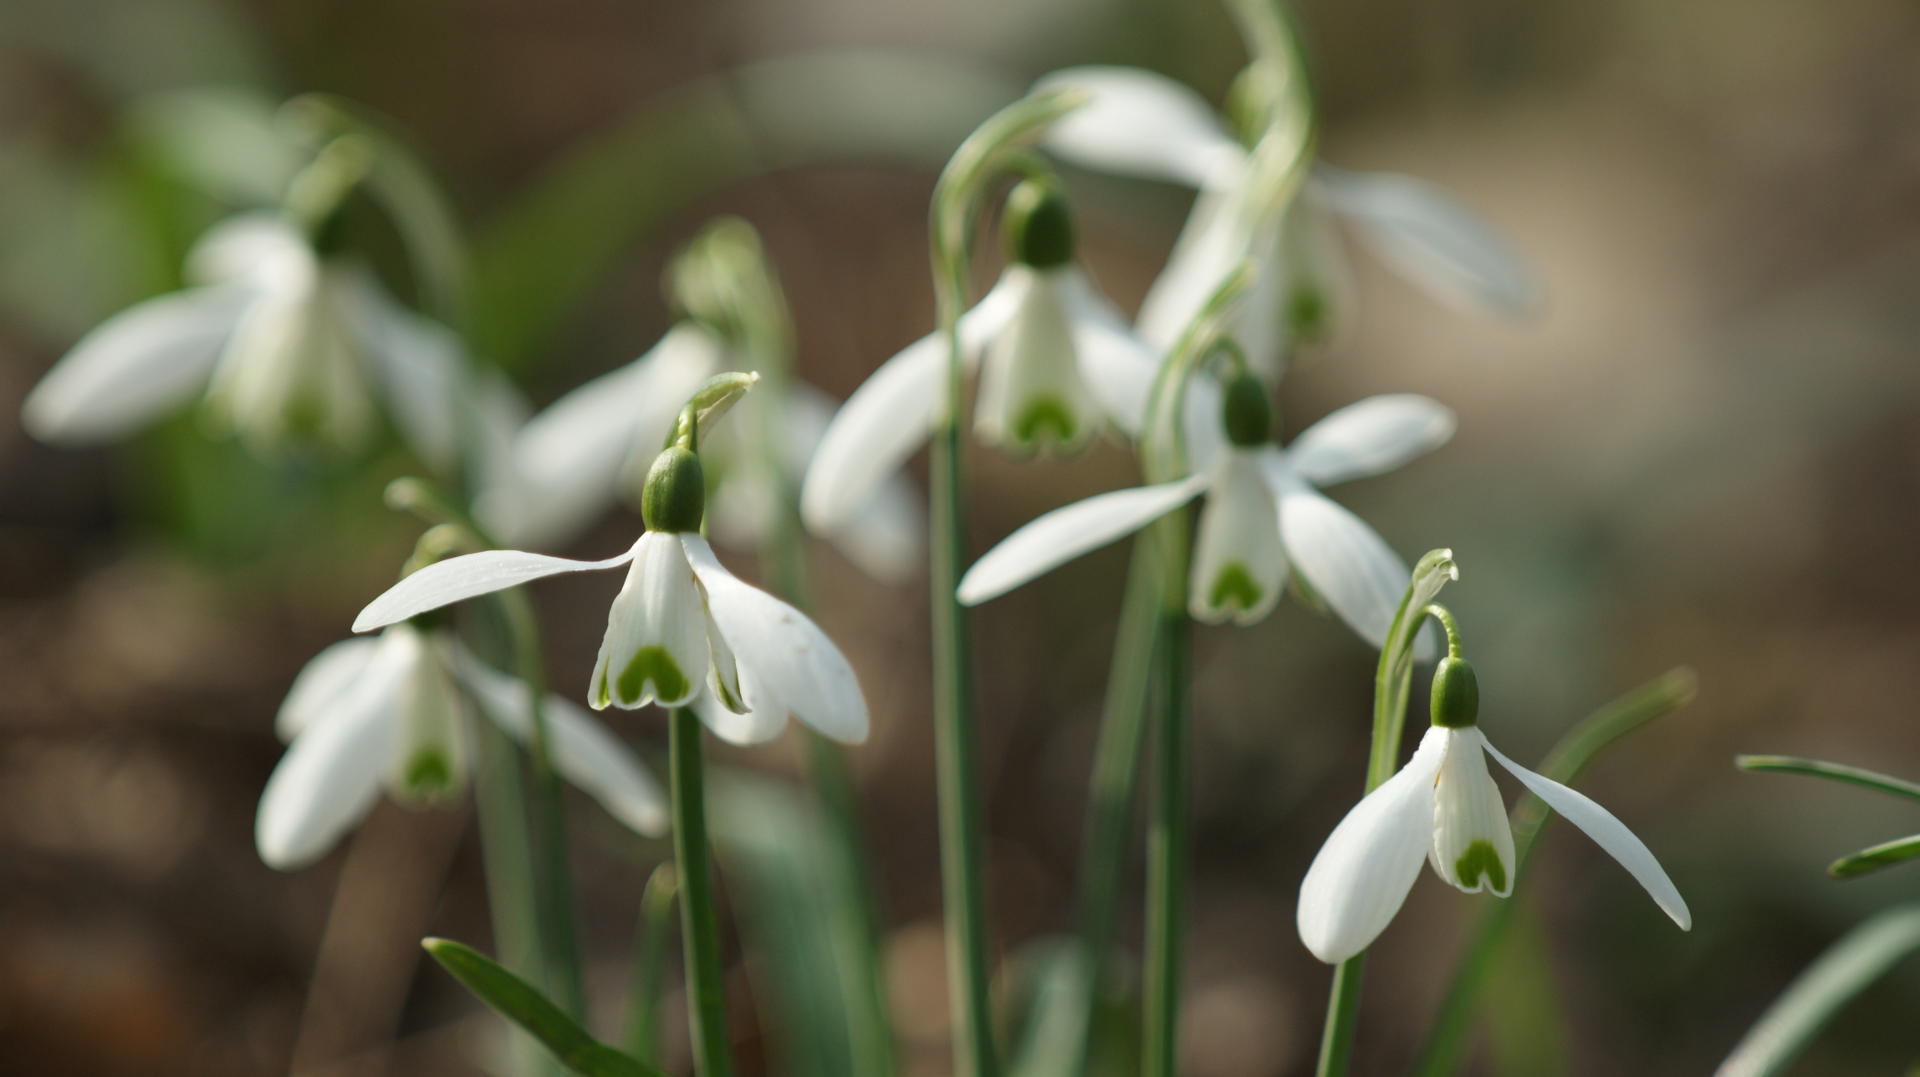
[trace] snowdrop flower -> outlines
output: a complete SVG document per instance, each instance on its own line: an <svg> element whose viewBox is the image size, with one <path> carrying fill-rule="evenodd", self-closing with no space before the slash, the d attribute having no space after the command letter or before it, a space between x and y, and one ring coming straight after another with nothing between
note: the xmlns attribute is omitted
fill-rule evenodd
<svg viewBox="0 0 1920 1077"><path fill-rule="evenodd" d="M504 542L533 547L568 541L629 491L637 495L647 470L667 436L682 401L710 377L730 367L730 350L714 330L689 318L674 326L655 346L637 360L570 391L532 419L512 438L508 467L480 498L480 516ZM784 497L798 482L834 411L831 399L815 388L789 380L781 416L770 415L772 394L750 394L739 403L740 417L703 438L702 460L723 479L715 487L709 522L715 536L728 545L755 547L770 527ZM924 539L920 506L903 475L871 487L857 511L822 533L868 574L890 582L908 579L917 568ZM782 441L771 454L752 442L752 436L778 429ZM768 466L769 456L778 457L779 473Z"/></svg>
<svg viewBox="0 0 1920 1077"><path fill-rule="evenodd" d="M1491 745L1477 726L1478 688L1473 672L1450 639L1450 653L1435 669L1432 697L1432 724L1406 766L1363 798L1338 825L1314 859L1302 883L1296 922L1303 943L1320 960L1335 964L1361 953L1382 932L1409 894L1423 857L1443 880L1466 893L1486 891L1505 898L1511 893L1516 867L1513 841L1505 806L1484 759L1489 754L1544 803L1579 828L1619 862L1683 931L1691 928L1691 915L1682 897L1648 848L1609 812L1583 794L1518 765Z"/></svg>
<svg viewBox="0 0 1920 1077"><path fill-rule="evenodd" d="M795 608L737 579L720 564L699 529L704 509L704 479L699 459L684 443L660 452L645 482L641 510L647 529L627 552L601 561L579 561L513 550L490 550L440 561L408 576L367 606L353 623L356 633L379 628L461 600L558 574L628 567L625 584L614 599L587 695L591 707L694 706L717 735L735 743L756 743L774 738L784 727L789 712L831 738L851 743L866 738L868 711L850 664L820 629Z"/></svg>
<svg viewBox="0 0 1920 1077"><path fill-rule="evenodd" d="M532 736L525 684L480 662L447 632L398 623L375 638L346 640L322 651L300 672L276 719L276 731L290 746L266 785L256 817L256 842L260 856L271 867L292 871L319 859L368 812L383 786L403 802L430 803L460 794L470 769L467 713L478 713L524 745ZM600 802L619 821L641 834L658 835L666 830L667 806L656 781L631 752L584 711L559 696L547 695L543 710L555 771Z"/></svg>
<svg viewBox="0 0 1920 1077"><path fill-rule="evenodd" d="M980 370L973 428L977 437L1014 455L1077 451L1109 422L1130 436L1138 430L1157 359L1074 263L1072 227L1064 197L1050 181L1029 179L1014 187L1004 215L1010 262L995 286L958 321L962 358L969 370ZM947 342L936 332L920 339L882 364L842 407L823 435L802 487L802 515L810 530L828 534L857 518L865 499L927 439L942 403L948 361Z"/></svg>
<svg viewBox="0 0 1920 1077"><path fill-rule="evenodd" d="M1065 116L1049 130L1044 146L1061 157L1085 166L1192 186L1200 193L1160 277L1142 304L1138 325L1143 338L1160 348L1170 347L1231 265L1250 253L1260 267L1252 292L1241 305L1234 333L1263 372L1274 375L1291 339L1323 334L1348 305L1348 270L1333 234L1332 219L1341 219L1390 267L1449 306L1488 309L1504 315L1524 315L1538 304L1536 283L1485 222L1432 185L1404 175L1351 172L1316 163L1300 198L1275 222L1257 220L1259 192L1248 190L1248 154L1204 99L1183 84L1140 68L1090 66L1061 70L1041 80L1040 88L1074 87L1088 95L1089 103Z"/></svg>
<svg viewBox="0 0 1920 1077"><path fill-rule="evenodd" d="M1193 556L1189 611L1205 622L1251 624L1268 615L1292 573L1364 639L1380 647L1401 599L1408 567L1368 525L1317 491L1316 487L1385 472L1448 441L1456 424L1449 408L1416 394L1375 396L1334 412L1307 429L1285 450L1272 441L1272 418L1263 383L1247 373L1230 378L1220 407L1227 444L1210 459L1194 459L1195 473L1177 481L1107 493L1049 512L1024 525L983 556L963 577L957 594L968 606L994 598L1071 559L1115 541L1205 494Z"/></svg>
<svg viewBox="0 0 1920 1077"><path fill-rule="evenodd" d="M110 318L80 340L31 391L22 408L26 431L49 444L83 445L116 440L202 394L210 417L258 450L275 450L298 438L341 447L358 446L374 432L378 400L424 461L445 470L456 456L457 400L466 368L459 343L446 328L400 307L361 265L317 252L291 222L265 212L235 217L218 226L197 246L189 261L190 288L143 301Z"/></svg>

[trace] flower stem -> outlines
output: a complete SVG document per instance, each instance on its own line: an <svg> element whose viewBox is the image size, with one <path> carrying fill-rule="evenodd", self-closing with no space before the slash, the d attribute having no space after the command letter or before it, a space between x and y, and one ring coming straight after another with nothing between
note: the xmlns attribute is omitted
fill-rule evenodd
<svg viewBox="0 0 1920 1077"><path fill-rule="evenodd" d="M880 917L858 820L857 793L843 748L809 728L806 737L813 788L827 818L836 850L838 883L835 910L840 922L837 933L846 944L841 954L848 1031L854 1065L852 1077L891 1077L897 1070L880 943Z"/></svg>
<svg viewBox="0 0 1920 1077"><path fill-rule="evenodd" d="M678 889L677 874L673 862L659 864L649 877L641 894L639 922L636 931L628 1020L628 1053L644 1062L658 1065L657 1051L659 1042L658 1013L664 978L665 961Z"/></svg>
<svg viewBox="0 0 1920 1077"><path fill-rule="evenodd" d="M584 1016L584 993L574 921L563 788L552 765L544 704L546 687L537 622L532 606L522 591L511 590L500 597L508 621L517 670L527 692L531 735L529 754L533 764L532 801L534 845L538 861L536 880L538 899L536 906L548 992L553 1002L572 1017Z"/></svg>
<svg viewBox="0 0 1920 1077"><path fill-rule="evenodd" d="M1186 609L1190 510L1180 509L1155 524L1152 535L1160 570L1157 661L1161 707L1156 728L1153 813L1149 830L1146 990L1143 1073L1150 1077L1174 1077L1177 1071L1180 991L1184 937L1184 907L1190 858L1188 809L1191 729L1188 708L1188 663L1189 629Z"/></svg>
<svg viewBox="0 0 1920 1077"><path fill-rule="evenodd" d="M1080 983L1071 1022L1033 1051L1035 1056L1057 1061L1063 1072L1080 1074L1085 1068L1094 1011L1107 964L1106 956L1111 940L1147 722L1148 693L1161 620L1158 613L1156 567L1147 543L1137 543L1131 559L1113 651L1089 787L1086 830L1078 870L1077 910Z"/></svg>
<svg viewBox="0 0 1920 1077"><path fill-rule="evenodd" d="M956 597L965 526L961 494L959 430L951 408L932 439L931 567L935 746L943 885L946 914L950 1001L955 1032L956 1072L964 1077L992 1077L998 1069L991 1025L988 945L976 771L970 641L966 616ZM958 353L957 329L950 332L950 346Z"/></svg>
<svg viewBox="0 0 1920 1077"><path fill-rule="evenodd" d="M536 909L534 858L517 745L491 722L475 723L480 751L480 765L476 768L475 791L483 867L496 954L503 966L545 973ZM561 1072L545 1048L515 1026L509 1033L513 1059L508 1072L525 1074Z"/></svg>
<svg viewBox="0 0 1920 1077"><path fill-rule="evenodd" d="M725 1010L725 988L721 964L705 805L700 721L690 708L674 708L670 720L670 757L673 836L680 900L685 971L689 1000L689 1026L696 1072L701 1077L725 1077L731 1072Z"/></svg>

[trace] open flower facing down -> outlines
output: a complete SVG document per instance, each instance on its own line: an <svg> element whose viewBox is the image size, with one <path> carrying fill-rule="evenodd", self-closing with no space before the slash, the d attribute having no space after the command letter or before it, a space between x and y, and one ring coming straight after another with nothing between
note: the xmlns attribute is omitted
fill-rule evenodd
<svg viewBox="0 0 1920 1077"><path fill-rule="evenodd" d="M510 550L485 551L439 561L407 577L369 604L353 623L356 633L393 624L448 604L558 574L628 567L626 582L614 600L587 696L592 707L693 706L718 736L738 744L773 739L784 727L789 713L828 736L849 743L865 739L869 715L853 671L843 655L814 623L793 607L736 578L721 565L698 530L704 509L704 480L697 455L679 444L660 454L646 480L641 513L648 529L627 552L601 561L587 562Z"/></svg>
<svg viewBox="0 0 1920 1077"><path fill-rule="evenodd" d="M1467 893L1486 891L1502 897L1510 895L1516 870L1514 846L1506 809L1484 759L1489 754L1547 806L1578 827L1618 861L1683 930L1690 929L1691 915L1682 897L1648 848L1610 813L1585 795L1518 765L1492 746L1477 727L1478 690L1471 667L1455 653L1440 662L1433 677L1433 723L1406 766L1363 798L1336 827L1312 863L1301 886L1296 923L1303 942L1322 962L1339 963L1364 951L1385 928L1406 899L1424 859L1444 881Z"/></svg>
<svg viewBox="0 0 1920 1077"><path fill-rule="evenodd" d="M459 795L466 783L469 766L468 713L478 713L524 745L533 740L526 684L479 661L448 633L398 623L373 639L349 639L323 650L299 674L277 717L275 730L290 746L263 791L255 824L259 856L271 867L292 871L321 857L370 810L383 784L397 799L412 803L435 802ZM638 759L594 719L566 699L549 694L542 707L555 771L600 802L619 822L644 835L660 835L667 827L666 803L658 784Z"/></svg>
<svg viewBox="0 0 1920 1077"><path fill-rule="evenodd" d="M1074 262L1072 230L1065 199L1049 181L1026 180L1009 196L1006 220L1010 262L995 286L958 320L963 363L980 371L974 418L975 436L1014 455L1077 451L1107 424L1131 436L1139 426L1157 359ZM895 473L930 435L945 389L949 344L938 332L920 339L883 363L847 401L825 431L806 476L802 494L802 514L809 529L826 535L849 525L878 484Z"/></svg>
<svg viewBox="0 0 1920 1077"><path fill-rule="evenodd" d="M188 264L193 287L143 301L110 318L82 339L52 368L25 400L22 417L27 432L48 443L79 445L115 440L202 394L211 420L263 452L301 441L352 449L372 436L381 405L423 460L444 471L454 461L465 365L461 348L451 331L396 304L363 266L317 253L294 225L273 214L249 214L221 223L198 245Z"/></svg>
<svg viewBox="0 0 1920 1077"><path fill-rule="evenodd" d="M1200 621L1254 623L1269 614L1292 573L1365 639L1379 647L1397 608L1409 569L1368 525L1318 492L1315 487L1385 472L1446 442L1456 425L1449 408L1416 395L1375 396L1336 411L1307 429L1285 450L1272 441L1272 420L1263 385L1244 373L1231 378L1221 399L1227 445L1208 458L1196 457L1194 474L1178 481L1107 493L1049 512L1021 527L982 557L963 577L957 593L969 606L994 598L1065 562L1132 533L1199 496L1206 495L1193 556L1189 610Z"/></svg>
<svg viewBox="0 0 1920 1077"><path fill-rule="evenodd" d="M480 500L482 517L505 543L547 545L566 542L622 498L637 499L646 472L665 440L681 402L710 377L732 366L727 345L708 327L690 318L675 326L641 358L568 392L531 419L512 440L510 466ZM768 415L770 394L751 393L736 406L742 414L703 439L702 461L722 478L713 495L709 523L716 537L726 545L757 546L769 528L780 498L797 485L834 411L831 399L813 387L789 381L781 416ZM924 538L922 511L906 477L895 474L871 488L857 510L823 534L869 575L892 582L909 578L919 565ZM778 430L782 439L772 455L749 443L747 433ZM782 473L769 475L768 456L776 457Z"/></svg>
<svg viewBox="0 0 1920 1077"><path fill-rule="evenodd" d="M1143 302L1138 323L1142 337L1160 348L1170 347L1229 268L1250 250L1260 268L1235 321L1234 334L1265 373L1273 374L1294 340L1324 335L1350 304L1349 273L1331 227L1332 217L1345 221L1387 265L1449 305L1477 307L1508 315L1524 315L1538 304L1536 283L1488 225L1433 185L1403 175L1351 172L1316 163L1300 198L1274 222L1261 223L1247 186L1248 153L1203 98L1185 85L1141 68L1091 66L1066 69L1043 78L1038 88L1076 88L1089 96L1088 104L1069 113L1049 130L1044 146L1063 158L1093 168L1194 186L1200 193L1164 269Z"/></svg>

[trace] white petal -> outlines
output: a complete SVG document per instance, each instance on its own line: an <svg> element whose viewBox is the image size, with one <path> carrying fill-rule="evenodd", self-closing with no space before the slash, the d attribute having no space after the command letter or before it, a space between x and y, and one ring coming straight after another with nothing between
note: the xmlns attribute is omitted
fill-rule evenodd
<svg viewBox="0 0 1920 1077"><path fill-rule="evenodd" d="M1457 429L1454 412L1433 399L1415 394L1390 394L1370 397L1334 411L1303 431L1287 448L1288 461L1301 476L1317 486L1384 473L1444 444Z"/></svg>
<svg viewBox="0 0 1920 1077"><path fill-rule="evenodd" d="M855 674L844 656L818 626L788 604L737 579L720 564L704 539L690 533L679 536L687 557L706 592L710 614L739 661L746 704L757 710L782 705L798 718L831 738L851 743L865 740L869 726L868 711ZM756 687L778 703L756 698Z"/></svg>
<svg viewBox="0 0 1920 1077"><path fill-rule="evenodd" d="M1278 531L1274 497L1252 453L1235 449L1220 461L1201 514L1193 556L1189 611L1196 620L1217 624L1231 620L1244 626L1264 619L1278 601L1287 577L1287 564Z"/></svg>
<svg viewBox="0 0 1920 1077"><path fill-rule="evenodd" d="M470 365L459 337L443 325L400 306L373 281L362 278L354 282L359 304L364 308L365 353L373 383L381 393L394 424L421 459L442 472L451 472L459 458L461 423L477 421L475 391L469 383Z"/></svg>
<svg viewBox="0 0 1920 1077"><path fill-rule="evenodd" d="M381 640L377 638L354 638L338 642L324 649L306 664L296 677L275 719L275 733L283 742L290 741L303 730L325 716L348 693L355 687L380 649Z"/></svg>
<svg viewBox="0 0 1920 1077"><path fill-rule="evenodd" d="M514 543L543 545L565 541L622 498L621 483L630 459L639 456L647 467L662 444L677 413L702 382L722 368L723 352L712 334L690 322L677 325L641 358L572 390L535 416L514 439L513 457L520 485L517 500L498 499L488 507L488 518Z"/></svg>
<svg viewBox="0 0 1920 1077"><path fill-rule="evenodd" d="M113 316L78 341L27 396L22 409L22 424L30 435L45 442L75 445L112 440L188 400L205 386L226 339L256 294L246 288L233 285L192 289L148 299Z"/></svg>
<svg viewBox="0 0 1920 1077"><path fill-rule="evenodd" d="M620 555L600 561L581 561L512 550L483 551L436 562L408 576L367 605L354 620L353 631L362 632L392 624L449 604L559 574L615 568L635 558L639 543Z"/></svg>
<svg viewBox="0 0 1920 1077"><path fill-rule="evenodd" d="M387 775L388 792L399 802L411 805L427 805L449 801L464 792L470 767L464 702L455 686L450 654L451 638L441 631L421 631L404 624L391 627L384 635L391 638L390 646L409 651L408 672L400 685L394 748Z"/></svg>
<svg viewBox="0 0 1920 1077"><path fill-rule="evenodd" d="M1065 159L1087 167L1205 187L1237 181L1245 170L1245 152L1228 132L1209 103L1188 86L1145 69L1113 66L1084 66L1053 72L1036 83L1036 91L1070 88L1087 94L1090 99L1052 124L1042 145Z"/></svg>
<svg viewBox="0 0 1920 1077"><path fill-rule="evenodd" d="M1437 875L1463 892L1474 893L1485 890L1504 898L1512 892L1516 864L1511 830L1504 802L1487 769L1483 752L1484 738L1477 728L1443 731L1448 745L1435 781L1435 807L1430 862Z"/></svg>
<svg viewBox="0 0 1920 1077"><path fill-rule="evenodd" d="M295 739L265 785L256 819L256 846L265 864L280 870L295 870L319 858L372 807L394 752L399 685L408 668L409 648L385 645L364 672L357 687Z"/></svg>
<svg viewBox="0 0 1920 1077"><path fill-rule="evenodd" d="M981 557L964 575L956 591L962 604L973 605L995 598L1070 560L1115 541L1188 502L1207 487L1207 477L1196 475L1179 481L1106 493L1048 512L1022 526Z"/></svg>
<svg viewBox="0 0 1920 1077"><path fill-rule="evenodd" d="M947 358L946 345L937 331L915 342L882 364L848 399L823 434L803 482L801 506L808 529L826 535L853 518L875 488L903 465L929 435L941 402ZM1005 326L1020 303L1020 292L1031 277L1004 274L1000 282L959 321L964 362L972 363L990 338Z"/></svg>
<svg viewBox="0 0 1920 1077"><path fill-rule="evenodd" d="M709 694L696 701L694 707L702 722L719 738L729 743L746 746L770 742L786 729L789 710L769 689L753 679L751 669L741 669L740 674L742 697L753 699L753 706L746 714L733 711Z"/></svg>
<svg viewBox="0 0 1920 1077"><path fill-rule="evenodd" d="M663 707L683 706L703 693L711 667L708 618L694 576L676 532L649 531L634 546L635 557L622 588L610 607L608 623L589 688L588 701L597 710L611 703L632 710L654 702Z"/></svg>
<svg viewBox="0 0 1920 1077"><path fill-rule="evenodd" d="M1069 282L1068 297L1082 379L1113 425L1129 438L1138 440L1163 354L1125 323L1083 276L1077 276ZM1224 445L1218 384L1210 376L1199 374L1190 379L1186 390L1183 432L1188 470L1198 473L1207 471Z"/></svg>
<svg viewBox="0 0 1920 1077"><path fill-rule="evenodd" d="M1243 193L1236 189L1201 191L1161 271L1143 299L1136 322L1141 336L1161 352L1173 347L1228 274L1253 249Z"/></svg>
<svg viewBox="0 0 1920 1077"><path fill-rule="evenodd" d="M310 248L295 226L280 213L263 211L239 214L216 223L196 242L187 259L187 276L197 282L207 284L267 280L290 266L296 266L311 257Z"/></svg>
<svg viewBox="0 0 1920 1077"><path fill-rule="evenodd" d="M1283 546L1296 571L1333 611L1373 647L1380 648L1405 590L1411 572L1403 560L1365 523L1294 476L1278 451L1267 457L1267 471L1278 498L1279 525Z"/></svg>
<svg viewBox="0 0 1920 1077"><path fill-rule="evenodd" d="M1082 377L1067 294L1073 271L1039 270L1013 264L1006 274L1026 278L1018 284L1020 304L1006 326L996 335L983 356L974 412L975 434L982 442L1025 455L1044 448L1068 454L1088 444L1101 421Z"/></svg>
<svg viewBox="0 0 1920 1077"><path fill-rule="evenodd" d="M1296 919L1301 940L1316 957L1330 964L1341 962L1365 950L1384 929L1403 904L1431 844L1435 778L1446 747L1439 730L1429 730L1407 765L1361 800L1336 827L1312 862L1302 882Z"/></svg>
<svg viewBox="0 0 1920 1077"><path fill-rule="evenodd" d="M1690 911L1677 889L1649 849L1611 813L1583 794L1520 766L1487 742L1485 749L1548 806L1584 832L1629 872L1647 891L1656 903L1682 930L1690 930L1692 921Z"/></svg>
<svg viewBox="0 0 1920 1077"><path fill-rule="evenodd" d="M561 696L550 693L542 701L552 765L561 776L599 802L614 818L642 835L657 836L667 831L668 806L658 781L627 745L587 712ZM526 683L492 668L463 650L456 652L455 670L486 716L523 746L532 742Z"/></svg>
<svg viewBox="0 0 1920 1077"><path fill-rule="evenodd" d="M1315 168L1313 194L1357 225L1362 239L1394 269L1441 300L1457 307L1481 306L1512 317L1531 313L1539 303L1538 287L1529 271L1507 248L1493 227L1436 186L1412 177L1396 174L1347 172L1322 165Z"/></svg>

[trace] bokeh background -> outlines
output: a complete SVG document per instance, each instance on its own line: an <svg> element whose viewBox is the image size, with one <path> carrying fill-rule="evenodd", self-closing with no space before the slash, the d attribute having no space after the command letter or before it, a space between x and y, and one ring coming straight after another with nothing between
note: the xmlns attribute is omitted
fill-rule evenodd
<svg viewBox="0 0 1920 1077"><path fill-rule="evenodd" d="M1580 782L1658 851L1695 910L1696 930L1678 934L1617 867L1568 827L1549 831L1518 888L1522 945L1493 979L1471 1073L1706 1073L1796 971L1855 921L1915 892L1913 868L1835 884L1821 870L1834 855L1915 830L1912 807L1837 786L1733 771L1736 751L1791 751L1920 776L1920 136L1920 8L1903 1L1310 3L1299 4L1333 163L1412 172L1446 185L1502 228L1542 276L1549 302L1533 324L1505 325L1443 309L1359 254L1363 306L1350 339L1294 371L1279 403L1287 430L1373 391L1424 391L1460 411L1460 436L1431 459L1338 492L1407 556L1451 545L1465 576L1451 592L1483 680L1485 727L1524 762L1590 710L1679 663L1698 670L1698 702L1616 746ZM923 221L934 171L967 129L1045 70L1077 62L1137 63L1186 79L1218 101L1242 60L1230 23L1213 5L1168 2L752 3L5 0L0 5L0 415L92 323L176 282L186 244L222 211L140 121L154 93L215 87L272 103L310 89L345 94L394 119L449 191L478 259L475 341L539 402L639 354L669 323L658 283L664 259L714 213L739 213L760 228L796 310L800 375L840 395L932 321ZM414 948L423 933L488 941L470 813L381 808L343 851L297 875L267 870L252 852L253 806L280 751L269 721L294 673L390 579L414 526L379 506L381 485L412 466L398 448L349 460L259 463L182 417L115 449L59 452L0 420L0 1067L18 1074L485 1073L498 1027ZM1329 978L1292 934L1293 895L1311 854L1358 790L1373 657L1340 627L1288 604L1260 627L1197 633L1196 850L1183 1074L1233 1077L1308 1071ZM1079 562L977 614L993 918L1004 955L1067 929L1087 769L1124 552ZM853 657L876 713L876 737L853 756L886 912L889 981L909 1074L947 1072L923 592L869 582L824 547L813 552L821 620ZM1371 958L1356 1072L1404 1069L1484 900L1425 879ZM617 1029L640 884L666 846L634 842L576 799L575 848L598 1029ZM1143 294L1186 209L1184 192L1070 172L1088 264L1123 306ZM1110 445L1074 462L1021 465L974 453L975 552L1045 507L1133 481L1131 459ZM1915 1062L1920 970L1909 963L1847 1011L1798 1072L1891 1073ZM613 579L538 587L557 685L583 687ZM745 1071L782 1073L780 1024L750 929L730 943L736 1027ZM712 755L790 791L804 773L793 740ZM652 760L665 760L660 715L615 713L613 724ZM600 556L629 542L638 518L618 514L568 552ZM1122 931L1137 947L1138 900L1129 894Z"/></svg>

